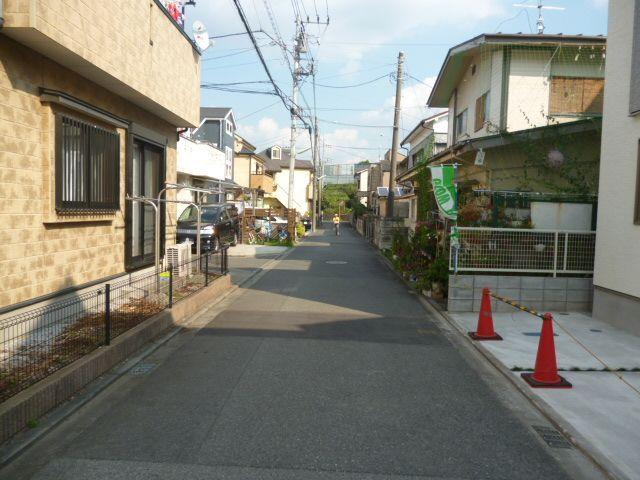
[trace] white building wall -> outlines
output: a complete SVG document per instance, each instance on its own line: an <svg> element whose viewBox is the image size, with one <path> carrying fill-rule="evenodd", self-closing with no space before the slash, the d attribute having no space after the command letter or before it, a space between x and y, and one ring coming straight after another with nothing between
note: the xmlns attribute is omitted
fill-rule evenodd
<svg viewBox="0 0 640 480"><path fill-rule="evenodd" d="M485 132L489 134L493 134L497 128L500 128L502 99L503 61L503 52L501 48L492 52L491 57L490 97L489 100L489 125L485 128Z"/></svg>
<svg viewBox="0 0 640 480"><path fill-rule="evenodd" d="M475 108L476 100L482 95L489 92L489 120L495 114L493 106L494 98L498 98L498 106L500 101L500 91L498 87L494 93L495 87L500 85L500 78L496 83L493 68L494 58L491 52L483 52L474 56L468 65L463 77L457 87L457 101L454 94L449 102L449 112L446 125L448 136L448 145L452 144L454 139L455 117L467 109L467 129L459 135L456 141L462 140L466 138L476 138L487 134L487 125L475 132ZM472 73L474 64L476 68L475 74ZM497 111L499 121L499 105Z"/></svg>
<svg viewBox="0 0 640 480"><path fill-rule="evenodd" d="M177 183L194 186L193 177L206 177L225 180L226 161L225 154L221 151L209 144L195 141L181 136L177 144ZM177 200L191 202L195 200L195 194L187 190L182 190L177 193ZM182 204L177 204L177 213L178 217L188 205Z"/></svg>
<svg viewBox="0 0 640 480"><path fill-rule="evenodd" d="M205 176L225 180L225 165L226 161L225 154L221 151L207 143L197 142L181 136L177 144L177 169L178 173L188 174L192 176Z"/></svg>
<svg viewBox="0 0 640 480"><path fill-rule="evenodd" d="M311 211L308 192L311 181L311 172L308 170L294 170L294 192L293 196L294 208L302 215ZM273 195L285 206L288 206L289 174L289 169L285 168L275 174L274 180L277 186Z"/></svg>
<svg viewBox="0 0 640 480"><path fill-rule="evenodd" d="M507 130L515 131L547 125L548 121L546 115L549 108L549 83L551 52L538 51L534 54L527 50L513 50L511 54L508 93L507 116Z"/></svg>
<svg viewBox="0 0 640 480"><path fill-rule="evenodd" d="M369 174L369 170L363 170L358 176L358 192L367 192L368 190ZM368 197L360 197L360 203L367 206L368 202Z"/></svg>
<svg viewBox="0 0 640 480"><path fill-rule="evenodd" d="M640 299L640 254L637 249L640 244L640 226L633 223L640 130L640 116L629 116L629 106L634 8L634 2L610 2L606 75L600 168L595 274L594 281L595 285ZM640 323L640 318L636 318L636 322Z"/></svg>

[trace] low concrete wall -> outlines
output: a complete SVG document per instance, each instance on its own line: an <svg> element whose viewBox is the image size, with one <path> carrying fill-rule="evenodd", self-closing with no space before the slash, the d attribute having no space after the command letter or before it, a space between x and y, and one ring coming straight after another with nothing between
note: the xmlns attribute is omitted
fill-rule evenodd
<svg viewBox="0 0 640 480"><path fill-rule="evenodd" d="M600 287L596 285L594 290L593 315L597 319L636 335L640 336L640 299L604 288Z"/></svg>
<svg viewBox="0 0 640 480"><path fill-rule="evenodd" d="M0 405L0 443L25 428L29 420L36 419L63 402L89 383L133 354L154 338L170 327L181 324L186 319L231 287L231 280L228 274L214 280L205 288L174 304L172 309L163 311L115 338L109 346L100 347L88 355L65 367L9 399Z"/></svg>
<svg viewBox="0 0 640 480"><path fill-rule="evenodd" d="M483 288L490 288L494 293L514 300L530 308L543 311L573 311L578 312L591 311L593 296L593 283L591 278L514 276L482 275L449 275L448 308L449 312L460 312L479 311ZM493 299L492 304L493 311L504 312L514 311L513 307Z"/></svg>

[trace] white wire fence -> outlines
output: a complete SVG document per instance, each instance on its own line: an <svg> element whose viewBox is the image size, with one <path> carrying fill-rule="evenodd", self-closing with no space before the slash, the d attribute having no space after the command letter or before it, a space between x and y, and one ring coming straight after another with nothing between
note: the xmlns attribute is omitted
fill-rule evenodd
<svg viewBox="0 0 640 480"><path fill-rule="evenodd" d="M450 246L450 269L454 271L519 272L563 274L592 274L594 266L595 242L595 231L565 231L473 227L459 227L459 246Z"/></svg>

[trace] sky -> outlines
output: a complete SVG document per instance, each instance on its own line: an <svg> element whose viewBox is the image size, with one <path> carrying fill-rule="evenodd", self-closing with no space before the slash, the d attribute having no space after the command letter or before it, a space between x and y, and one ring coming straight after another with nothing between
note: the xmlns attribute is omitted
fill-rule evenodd
<svg viewBox="0 0 640 480"><path fill-rule="evenodd" d="M432 113L425 106L431 88L449 48L482 33L530 33L536 30L537 10L514 6L515 2L535 6L535 0L331 0L239 0L253 31L262 30L274 37L276 28L287 45L292 46L295 27L295 9L314 18L317 14L323 22L329 16L329 26L308 25L310 55L315 59L317 113L325 163L355 163L364 159L374 162L391 147L395 82L390 76L395 70L399 50L405 53L405 79L402 97L401 139L422 119ZM231 35L246 32L232 0L197 0L195 7L187 7L185 28L189 34L194 21L198 20L204 23L211 37L220 37L202 56L202 83L266 82L268 79L247 34ZM290 114L275 95L230 92L202 88L201 104L205 106L232 107L238 126L238 133L261 150L273 145L288 146L290 141ZM546 33L582 34L587 35L607 34L607 0L545 0L543 4L566 9L544 11ZM254 35L277 85L290 97L292 89L292 79L282 51L266 34L259 32ZM309 134L300 128L297 140L299 158L309 159ZM302 86L301 106L313 106L313 90L310 76ZM231 87L257 91L270 91L269 83L245 83ZM266 4L273 14L271 20Z"/></svg>

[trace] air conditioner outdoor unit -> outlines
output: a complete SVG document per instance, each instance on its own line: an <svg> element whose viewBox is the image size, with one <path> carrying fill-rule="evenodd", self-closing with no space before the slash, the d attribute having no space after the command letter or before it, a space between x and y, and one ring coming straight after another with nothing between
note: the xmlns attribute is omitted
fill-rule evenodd
<svg viewBox="0 0 640 480"><path fill-rule="evenodd" d="M165 260L166 267L172 266L172 275L182 277L189 275L191 255L191 244L177 244L167 247L166 251Z"/></svg>

